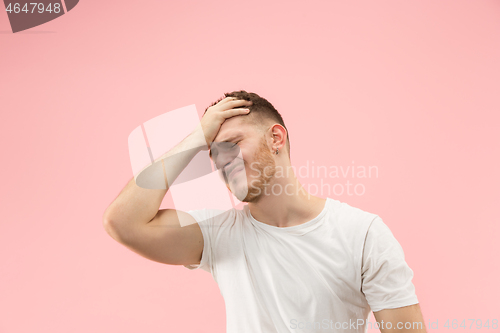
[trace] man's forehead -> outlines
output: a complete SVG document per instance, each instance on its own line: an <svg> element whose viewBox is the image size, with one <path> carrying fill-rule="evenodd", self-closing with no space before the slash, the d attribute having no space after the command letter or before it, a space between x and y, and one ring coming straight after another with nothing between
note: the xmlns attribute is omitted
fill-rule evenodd
<svg viewBox="0 0 500 333"><path fill-rule="evenodd" d="M233 140L241 137L244 136L244 131L240 130L235 130L237 131L232 131L224 134L223 136L221 135L217 135L213 142L215 143L224 142L229 142Z"/></svg>
<svg viewBox="0 0 500 333"><path fill-rule="evenodd" d="M209 150L209 155L211 159L212 155L212 150L213 148L216 152L217 150L217 144L221 142L232 142L236 140L238 140L244 137L244 133L245 132L240 129L238 130L234 130L225 134L223 135L225 136L217 135L217 138L220 137L221 139L216 139L211 143L214 144L214 147L211 146Z"/></svg>
<svg viewBox="0 0 500 333"><path fill-rule="evenodd" d="M213 142L216 144L222 142L233 142L236 140L244 138L251 128L248 123L249 122L242 121L241 117L235 117L227 120L222 124L220 129ZM209 149L209 156L212 157L212 149ZM216 145L215 146L215 150L217 150Z"/></svg>
<svg viewBox="0 0 500 333"><path fill-rule="evenodd" d="M234 117L230 118L223 122L215 138L214 137L214 142L227 142L236 136L242 136L246 132L251 129L248 123L243 120L242 117Z"/></svg>

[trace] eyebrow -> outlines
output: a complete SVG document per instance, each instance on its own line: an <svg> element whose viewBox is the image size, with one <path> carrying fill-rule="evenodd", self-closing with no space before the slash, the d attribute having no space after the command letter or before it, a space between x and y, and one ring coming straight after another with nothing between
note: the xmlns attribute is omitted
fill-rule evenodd
<svg viewBox="0 0 500 333"><path fill-rule="evenodd" d="M242 133L240 132L231 136L225 140L219 141L215 143L222 142L230 142L241 137L242 135ZM213 150L209 149L209 157L212 158L212 151ZM215 142L214 140L213 142Z"/></svg>

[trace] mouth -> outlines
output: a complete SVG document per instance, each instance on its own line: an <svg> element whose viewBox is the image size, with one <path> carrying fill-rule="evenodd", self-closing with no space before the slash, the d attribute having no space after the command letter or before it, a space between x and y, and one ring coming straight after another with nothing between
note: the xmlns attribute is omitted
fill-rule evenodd
<svg viewBox="0 0 500 333"><path fill-rule="evenodd" d="M230 171L228 175L228 179L229 179L233 178L235 174L243 170L244 168L244 166L243 165L239 165L234 167L233 167L231 171Z"/></svg>

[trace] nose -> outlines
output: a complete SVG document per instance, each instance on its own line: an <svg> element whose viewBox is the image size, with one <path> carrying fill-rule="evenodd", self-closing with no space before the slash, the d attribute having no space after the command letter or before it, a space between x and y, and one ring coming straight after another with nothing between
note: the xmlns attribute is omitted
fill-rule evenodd
<svg viewBox="0 0 500 333"><path fill-rule="evenodd" d="M233 158L227 154L221 153L223 154L218 155L215 162L216 166L216 167L218 170L223 169L229 167L230 163L235 159Z"/></svg>

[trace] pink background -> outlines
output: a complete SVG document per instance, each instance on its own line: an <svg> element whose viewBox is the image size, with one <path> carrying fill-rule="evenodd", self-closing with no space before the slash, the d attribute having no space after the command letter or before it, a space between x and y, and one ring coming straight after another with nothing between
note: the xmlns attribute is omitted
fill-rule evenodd
<svg viewBox="0 0 500 333"><path fill-rule="evenodd" d="M426 323L438 321L441 332L447 319L500 319L498 303L499 248L498 239L500 90L500 2L496 0L392 1L164 1L147 2L82 0L76 8L60 18L24 32L12 35L5 11L0 12L0 90L2 170L0 240L0 333L156 332L225 332L225 306L216 284L208 273L149 261L114 241L102 228L102 214L132 176L127 143L128 134L140 124L167 111L196 103L199 112L226 92L243 89L257 93L270 100L282 114L290 133L292 164L298 167L308 162L326 166L375 165L379 170L379 178L352 179L365 185L363 196L331 196L382 217L404 248L407 261L415 274L414 281ZM303 180L304 184L320 182L317 177ZM167 196L161 208L169 207L172 198ZM333 185L339 179L326 179Z"/></svg>

